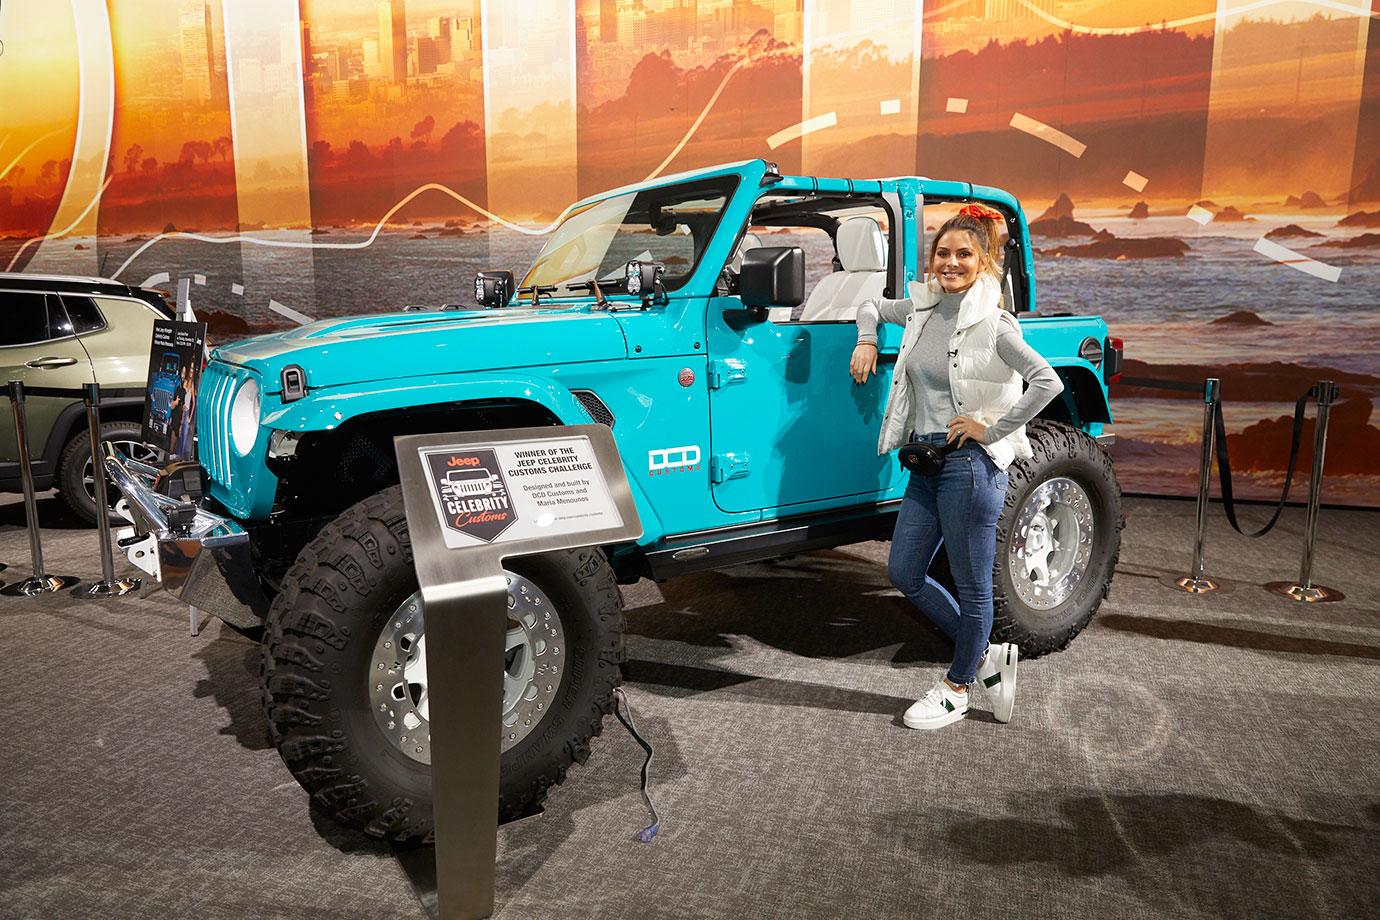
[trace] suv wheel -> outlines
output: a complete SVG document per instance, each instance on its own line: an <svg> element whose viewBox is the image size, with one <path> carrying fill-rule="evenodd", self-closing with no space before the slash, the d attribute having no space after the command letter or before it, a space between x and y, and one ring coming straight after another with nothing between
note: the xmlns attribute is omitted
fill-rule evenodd
<svg viewBox="0 0 1380 920"><path fill-rule="evenodd" d="M70 510L88 524L96 524L95 486L89 433L84 424L61 452L55 477L55 483L61 498ZM100 430L102 441L109 441L126 456L133 460L156 464L156 452L141 442L142 429L139 423L125 421L102 422ZM109 525L123 525L129 523L113 511L114 504L121 498L119 491L112 486L107 487L108 508L105 517Z"/></svg>
<svg viewBox="0 0 1380 920"><path fill-rule="evenodd" d="M425 624L399 487L389 488L353 507L330 524L299 554L268 614L262 644L261 691L272 737L289 769L318 805L338 821L376 837L406 844L428 840L433 828ZM622 602L611 567L601 550L582 549L511 560L507 565L509 616L505 663L499 818L518 817L542 801L550 787L563 781L570 764L587 759L590 739L601 731L603 715L610 713L622 655Z"/></svg>
<svg viewBox="0 0 1380 920"><path fill-rule="evenodd" d="M1011 464L1006 500L997 525L997 549L994 568L994 622L991 640L1018 642L1022 657L1035 657L1063 649L1085 628L1108 593L1120 546L1120 532L1124 526L1120 490L1109 455L1090 436L1068 425L1036 419L1026 427L1034 457Z"/></svg>

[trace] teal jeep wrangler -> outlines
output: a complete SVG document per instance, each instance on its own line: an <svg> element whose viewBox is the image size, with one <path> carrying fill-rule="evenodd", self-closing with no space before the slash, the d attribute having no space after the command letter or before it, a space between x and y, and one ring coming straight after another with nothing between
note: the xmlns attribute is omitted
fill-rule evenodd
<svg viewBox="0 0 1380 920"><path fill-rule="evenodd" d="M503 725L501 814L521 815L586 757L620 679L623 621L619 586L889 536L908 473L875 448L901 330L881 329L881 373L860 387L848 375L857 307L869 297L893 296L918 276L926 220L976 200L1005 215L1005 295L1028 340L1061 373L1066 389L1028 429L1035 456L1012 467L994 571L996 634L1033 656L1064 648L1087 623L1108 591L1122 528L1119 486L1100 440L1111 418L1106 386L1120 369L1121 347L1097 316L1040 315L1025 216L1014 197L997 189L911 177L866 180L781 176L773 164L757 160L671 176L595 196L568 209L519 285L504 271L476 277L477 309L443 307L327 320L219 347L199 388L198 451L207 486L198 504L187 503L186 481L109 453L107 463L134 526L121 534L128 556L188 604L243 630L262 629L262 694L271 735L287 765L321 809L368 834L401 842L425 839L432 827L425 631L392 444L398 435L598 422L612 428L645 531L637 542L511 560Z"/></svg>

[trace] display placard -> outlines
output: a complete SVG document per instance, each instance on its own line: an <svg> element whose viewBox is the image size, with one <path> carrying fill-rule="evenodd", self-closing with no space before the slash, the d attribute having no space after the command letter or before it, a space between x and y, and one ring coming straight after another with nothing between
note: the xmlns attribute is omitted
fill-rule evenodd
<svg viewBox="0 0 1380 920"><path fill-rule="evenodd" d="M196 398L203 366L206 323L155 320L152 336L141 439L148 445L161 449L170 458L195 459L195 432Z"/></svg>
<svg viewBox="0 0 1380 920"><path fill-rule="evenodd" d="M612 499L591 442L586 435L499 443L488 446L447 445L419 451L446 546L451 549L621 527L623 520Z"/></svg>
<svg viewBox="0 0 1380 920"><path fill-rule="evenodd" d="M503 683L495 678L504 668L509 596L503 563L505 557L633 541L643 533L630 486L610 428L602 425L586 425L402 436L395 439L403 500L424 609L428 664L429 732L435 824L435 892L418 892L429 912L445 919L491 916L497 839L500 730L503 711Z"/></svg>

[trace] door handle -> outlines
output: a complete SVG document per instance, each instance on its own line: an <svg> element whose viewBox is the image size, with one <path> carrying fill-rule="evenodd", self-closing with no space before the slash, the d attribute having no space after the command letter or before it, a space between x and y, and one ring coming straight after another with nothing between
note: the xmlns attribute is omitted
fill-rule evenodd
<svg viewBox="0 0 1380 920"><path fill-rule="evenodd" d="M47 369L65 367L77 364L77 359L70 357L42 357L25 363L29 368Z"/></svg>

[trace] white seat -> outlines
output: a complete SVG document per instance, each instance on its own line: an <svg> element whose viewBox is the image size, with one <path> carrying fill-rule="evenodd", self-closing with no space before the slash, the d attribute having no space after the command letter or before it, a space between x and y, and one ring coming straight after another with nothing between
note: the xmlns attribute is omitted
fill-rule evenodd
<svg viewBox="0 0 1380 920"><path fill-rule="evenodd" d="M886 283L886 238L876 220L870 217L860 216L842 222L837 229L836 244L842 270L831 273L820 280L811 292L800 315L800 322L838 320L855 321L858 307L867 300L881 297Z"/></svg>
<svg viewBox="0 0 1380 920"><path fill-rule="evenodd" d="M743 255L747 250L763 246L761 239L755 234L747 232L742 237L729 262L729 268L735 276L741 274Z"/></svg>

